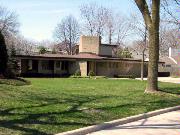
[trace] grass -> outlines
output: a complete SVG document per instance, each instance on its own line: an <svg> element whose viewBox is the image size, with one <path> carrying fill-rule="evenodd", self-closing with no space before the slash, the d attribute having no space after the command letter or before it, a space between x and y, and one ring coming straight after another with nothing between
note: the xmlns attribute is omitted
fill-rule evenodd
<svg viewBox="0 0 180 135"><path fill-rule="evenodd" d="M175 94L177 95L168 94L158 95L144 94L145 85L145 81L142 82L137 80L130 80L94 79L72 79L74 78L66 79L38 79L32 78L27 80L31 81L31 85L14 85L15 83L19 84L19 82L9 83L4 84L0 79L0 98L1 96L0 105L0 134L15 134L40 134L44 135L57 133L75 129L104 122L129 116L151 111L162 108L178 105L180 104L179 96L180 92L180 84L160 83L160 90Z"/></svg>

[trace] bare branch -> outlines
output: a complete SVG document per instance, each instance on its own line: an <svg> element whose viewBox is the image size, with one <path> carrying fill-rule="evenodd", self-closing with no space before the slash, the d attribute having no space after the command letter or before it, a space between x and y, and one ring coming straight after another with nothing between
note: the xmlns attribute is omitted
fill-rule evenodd
<svg viewBox="0 0 180 135"><path fill-rule="evenodd" d="M79 33L80 33L79 29L79 25L77 21L74 17L70 15L71 16L68 16L63 19L62 20L57 26L55 29L54 33L54 37L59 41L57 42L61 42L61 44L58 44L64 46L64 48L67 52L68 54L72 54L72 48L77 42L79 38Z"/></svg>
<svg viewBox="0 0 180 135"><path fill-rule="evenodd" d="M135 0L135 2L142 14L147 27L148 27L148 30L151 26L152 22L151 16L149 11L148 6L146 2L146 0Z"/></svg>

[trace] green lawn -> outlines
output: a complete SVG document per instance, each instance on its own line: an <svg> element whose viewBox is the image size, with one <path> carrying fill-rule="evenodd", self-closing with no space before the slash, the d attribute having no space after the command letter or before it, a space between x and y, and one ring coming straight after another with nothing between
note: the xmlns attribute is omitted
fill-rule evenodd
<svg viewBox="0 0 180 135"><path fill-rule="evenodd" d="M13 81L13 83L2 84L7 81L0 81L0 134L37 134L52 134L75 129L116 119L138 114L162 108L178 105L180 102L178 94L180 94L180 84L160 83L160 89L167 92L177 94L175 95L170 94L158 95L144 94L144 92L146 81L142 82L137 80L130 80L94 79L33 79L26 79L31 81L31 85L25 85L21 86L23 83Z"/></svg>

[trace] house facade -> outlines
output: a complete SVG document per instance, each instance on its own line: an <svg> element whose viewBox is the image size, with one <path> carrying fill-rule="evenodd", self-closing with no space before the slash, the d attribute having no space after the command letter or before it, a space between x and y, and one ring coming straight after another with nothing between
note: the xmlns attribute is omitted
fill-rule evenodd
<svg viewBox="0 0 180 135"><path fill-rule="evenodd" d="M176 48L171 48L170 46L169 51L169 56L160 57L160 61L165 62L161 64L159 66L159 73L166 73L170 75L168 76L180 76L180 50Z"/></svg>
<svg viewBox="0 0 180 135"><path fill-rule="evenodd" d="M21 70L21 75L24 76L47 76L45 75L51 76L49 75L56 76L67 76L75 74L76 71L80 71L82 76L87 76L90 71L95 72L93 73L97 76L105 76L112 77L120 75L130 75L136 77L140 77L141 73L141 60L135 59L126 59L118 58L113 56L113 51L117 46L113 45L101 44L101 37L89 36L81 36L80 38L79 49L79 53L76 55L72 55L50 54L28 55L18 55L16 58L20 60ZM147 62L145 62L144 67L144 76L147 76Z"/></svg>

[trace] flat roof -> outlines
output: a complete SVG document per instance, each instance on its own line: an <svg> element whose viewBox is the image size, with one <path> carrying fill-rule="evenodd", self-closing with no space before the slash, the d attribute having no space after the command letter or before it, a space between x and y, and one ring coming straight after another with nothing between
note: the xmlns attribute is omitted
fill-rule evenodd
<svg viewBox="0 0 180 135"><path fill-rule="evenodd" d="M74 60L72 59L77 60L102 60L109 61L107 60L112 61L134 61L139 62L143 61L140 59L126 58L110 57L101 56L91 53L80 53L76 55L69 55L53 54L43 54L27 55L18 55L14 56L17 58L24 59L31 59L31 58L35 59L39 58L44 59L61 59Z"/></svg>

